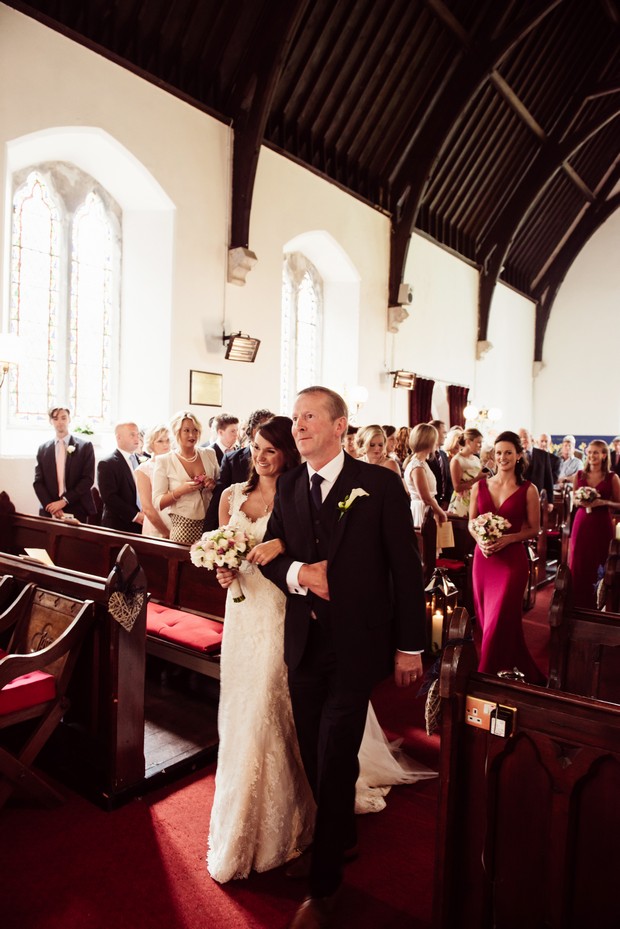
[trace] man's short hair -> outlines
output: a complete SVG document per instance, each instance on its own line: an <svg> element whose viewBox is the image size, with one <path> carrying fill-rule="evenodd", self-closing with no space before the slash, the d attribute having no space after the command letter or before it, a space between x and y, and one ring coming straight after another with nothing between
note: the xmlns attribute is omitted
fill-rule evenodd
<svg viewBox="0 0 620 929"><path fill-rule="evenodd" d="M298 397L310 393L318 393L324 395L332 421L334 421L339 418L344 418L348 420L348 409L345 401L337 392L322 386L312 386L298 391Z"/></svg>
<svg viewBox="0 0 620 929"><path fill-rule="evenodd" d="M574 435L565 435L562 441L565 442L565 441L570 442L574 447L576 444L576 439Z"/></svg>
<svg viewBox="0 0 620 929"><path fill-rule="evenodd" d="M238 424L239 420L236 416L227 413L223 413L214 417L213 426L217 431L222 430L229 426Z"/></svg>
<svg viewBox="0 0 620 929"><path fill-rule="evenodd" d="M354 425L349 424L347 427L346 434L348 436L352 435L356 435L359 429L359 427Z"/></svg>
<svg viewBox="0 0 620 929"><path fill-rule="evenodd" d="M270 411L266 409L258 409L249 414L245 428L244 433L247 438L251 439L255 430L256 430L257 426L273 418L274 414Z"/></svg>
<svg viewBox="0 0 620 929"><path fill-rule="evenodd" d="M55 406L49 409L48 414L49 419L53 419L60 412L66 412L71 417L71 411L69 407L65 406Z"/></svg>

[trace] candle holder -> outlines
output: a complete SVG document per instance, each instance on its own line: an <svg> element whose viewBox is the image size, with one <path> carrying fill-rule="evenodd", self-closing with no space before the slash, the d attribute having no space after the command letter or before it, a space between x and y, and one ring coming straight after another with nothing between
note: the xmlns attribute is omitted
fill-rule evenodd
<svg viewBox="0 0 620 929"><path fill-rule="evenodd" d="M427 651L434 655L438 654L442 650L445 640L448 626L452 613L458 604L459 590L450 579L445 568L436 568L425 590L427 626Z"/></svg>

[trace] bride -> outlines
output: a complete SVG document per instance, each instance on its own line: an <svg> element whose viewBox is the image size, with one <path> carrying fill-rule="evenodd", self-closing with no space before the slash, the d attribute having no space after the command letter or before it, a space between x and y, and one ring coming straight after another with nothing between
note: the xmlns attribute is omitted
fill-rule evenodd
<svg viewBox="0 0 620 929"><path fill-rule="evenodd" d="M315 806L300 758L291 707L283 652L285 595L264 577L256 565L269 562L283 551L283 543L277 539L261 544L273 506L278 476L301 462L291 434L291 419L278 416L261 425L253 441L251 474L246 484L234 484L221 495L219 514L220 525L235 524L258 541L239 570L239 579L246 600L237 603L228 594L221 655L221 685L218 717L219 745L214 802L211 814L207 860L209 873L218 882L247 877L251 869L262 871L274 868L299 855L312 841ZM384 797L391 784L411 782L436 774L401 755L389 745L370 706L360 757L361 768L356 791L356 812L371 812L385 807ZM227 588L231 581L221 578L220 583Z"/></svg>

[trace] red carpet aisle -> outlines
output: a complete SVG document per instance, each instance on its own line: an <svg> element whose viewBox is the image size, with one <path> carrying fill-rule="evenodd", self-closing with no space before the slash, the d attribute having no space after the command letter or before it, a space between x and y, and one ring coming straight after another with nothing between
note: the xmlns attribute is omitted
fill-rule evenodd
<svg viewBox="0 0 620 929"><path fill-rule="evenodd" d="M221 887L210 880L204 861L209 812L214 789L213 765L174 785L107 814L71 793L65 806L51 811L13 805L0 812L0 925L5 929L284 929L303 894L303 885L287 880L280 870ZM392 789L385 812L359 817L361 857L347 868L338 929L430 929L431 917L437 786L434 780ZM377 714L389 737L404 736L406 749L424 764L437 768L439 741L436 735L429 740L423 731L423 701L385 681L373 698ZM546 671L548 589L526 619L526 637L534 655Z"/></svg>

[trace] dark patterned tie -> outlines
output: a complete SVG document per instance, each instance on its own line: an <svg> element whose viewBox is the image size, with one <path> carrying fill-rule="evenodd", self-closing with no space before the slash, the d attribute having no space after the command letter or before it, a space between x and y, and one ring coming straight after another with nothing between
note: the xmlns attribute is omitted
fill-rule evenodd
<svg viewBox="0 0 620 929"><path fill-rule="evenodd" d="M311 478L311 485L310 494L314 506L317 511L322 507L322 495L320 486L324 479L320 474L314 473Z"/></svg>

